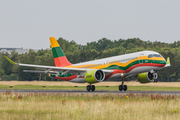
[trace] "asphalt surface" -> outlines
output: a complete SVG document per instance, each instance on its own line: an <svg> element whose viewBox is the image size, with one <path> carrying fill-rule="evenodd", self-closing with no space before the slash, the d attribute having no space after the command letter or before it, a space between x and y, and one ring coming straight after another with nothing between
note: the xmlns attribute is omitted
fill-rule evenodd
<svg viewBox="0 0 180 120"><path fill-rule="evenodd" d="M112 94L110 93L115 94L126 94L134 92L132 93L136 94L146 94L144 93L153 94L173 94L180 95L180 91L110 91L98 90L93 92L89 92L85 90L41 90L37 89L39 90L29 89L26 90L22 89L0 89L0 92L6 92L6 91L14 93L45 93L43 92L50 93L73 93L77 94L81 93L86 94Z"/></svg>

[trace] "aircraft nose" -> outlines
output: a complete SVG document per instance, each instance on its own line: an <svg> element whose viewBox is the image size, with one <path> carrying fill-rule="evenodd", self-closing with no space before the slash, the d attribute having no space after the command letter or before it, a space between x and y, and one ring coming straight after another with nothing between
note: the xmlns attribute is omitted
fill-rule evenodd
<svg viewBox="0 0 180 120"><path fill-rule="evenodd" d="M164 61L163 59L163 64L167 65L165 64L167 63L165 59L163 57Z"/></svg>
<svg viewBox="0 0 180 120"><path fill-rule="evenodd" d="M167 64L166 60L164 59L165 66Z"/></svg>
<svg viewBox="0 0 180 120"><path fill-rule="evenodd" d="M161 65L165 66L167 62L163 57L161 58L163 58L160 62Z"/></svg>

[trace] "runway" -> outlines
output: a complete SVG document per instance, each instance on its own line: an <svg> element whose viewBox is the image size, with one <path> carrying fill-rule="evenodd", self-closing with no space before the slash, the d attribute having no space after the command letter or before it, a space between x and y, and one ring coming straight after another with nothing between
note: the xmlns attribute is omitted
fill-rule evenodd
<svg viewBox="0 0 180 120"><path fill-rule="evenodd" d="M85 90L42 90L36 89L38 90L30 89L25 89L27 90L23 89L0 89L0 92L8 92L6 91L13 93L46 93L44 92L49 93L67 93L80 94L78 93L82 94L80 93L87 94L128 94L133 92L135 94L166 94L164 95L173 94L180 95L180 91L110 91L98 90L93 92L89 92Z"/></svg>

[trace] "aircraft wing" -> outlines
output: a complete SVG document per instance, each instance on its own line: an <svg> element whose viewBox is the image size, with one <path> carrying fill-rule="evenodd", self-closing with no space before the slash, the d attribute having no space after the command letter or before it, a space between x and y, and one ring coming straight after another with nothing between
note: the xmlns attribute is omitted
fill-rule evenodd
<svg viewBox="0 0 180 120"><path fill-rule="evenodd" d="M78 68L72 68L62 67L48 66L40 65L26 64L16 63L7 57L5 56L6 59L12 64L21 66L32 67L42 70L45 70L40 72L45 73L50 73L50 71L54 71L63 73L61 75L68 73L79 74L84 74L88 71L93 69ZM113 72L113 70L103 70L103 69L101 70L107 74L109 74ZM29 72L27 71L29 70L25 71L25 72ZM37 73L39 72L40 73L38 70Z"/></svg>
<svg viewBox="0 0 180 120"><path fill-rule="evenodd" d="M44 73L53 74L57 74L59 72L54 71L50 71L46 72L48 71L44 71L38 70L40 71L36 70L23 70L23 72L36 73Z"/></svg>

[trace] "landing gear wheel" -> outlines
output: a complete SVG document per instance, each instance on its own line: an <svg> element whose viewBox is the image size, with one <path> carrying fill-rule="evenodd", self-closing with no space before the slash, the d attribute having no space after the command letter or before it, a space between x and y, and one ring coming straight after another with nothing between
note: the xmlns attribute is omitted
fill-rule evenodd
<svg viewBox="0 0 180 120"><path fill-rule="evenodd" d="M86 88L88 92L89 91L91 90L91 86L89 85L88 84Z"/></svg>
<svg viewBox="0 0 180 120"><path fill-rule="evenodd" d="M87 85L86 89L88 90L86 91L95 91L95 86L93 85Z"/></svg>
<svg viewBox="0 0 180 120"><path fill-rule="evenodd" d="M128 90L127 89L127 85L124 85L124 91Z"/></svg>
<svg viewBox="0 0 180 120"><path fill-rule="evenodd" d="M119 91L122 91L123 89L122 85L119 85Z"/></svg>
<svg viewBox="0 0 180 120"><path fill-rule="evenodd" d="M156 84L158 80L154 80L154 81Z"/></svg>
<svg viewBox="0 0 180 120"><path fill-rule="evenodd" d="M95 91L95 87L96 86L92 85L91 90L94 91Z"/></svg>

